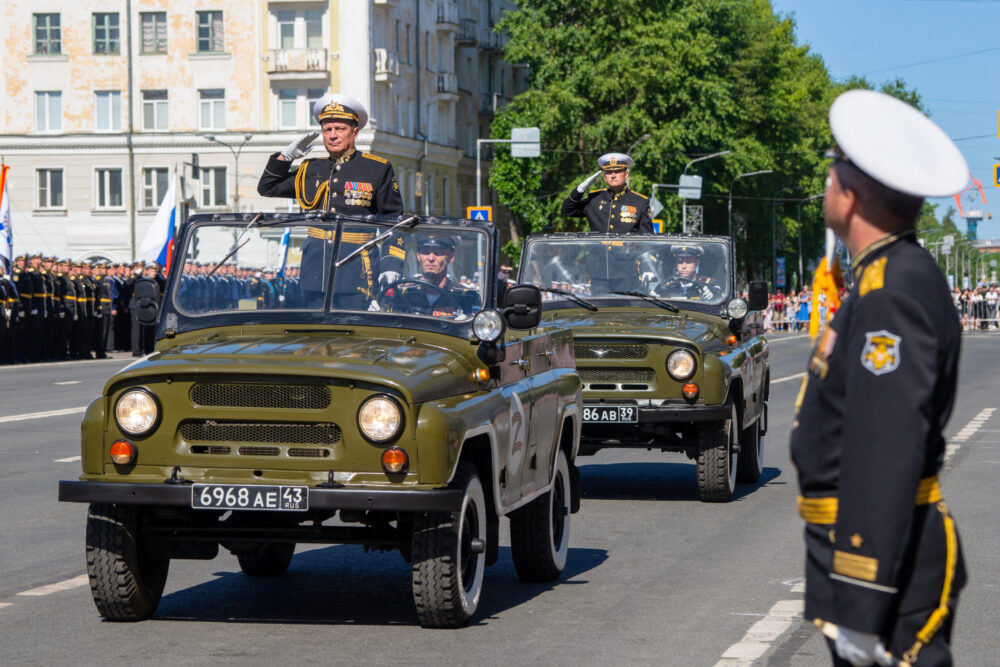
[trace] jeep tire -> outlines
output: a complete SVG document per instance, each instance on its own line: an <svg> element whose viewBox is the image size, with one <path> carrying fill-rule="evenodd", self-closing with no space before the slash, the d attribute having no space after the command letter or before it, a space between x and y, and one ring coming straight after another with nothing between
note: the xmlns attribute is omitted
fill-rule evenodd
<svg viewBox="0 0 1000 667"><path fill-rule="evenodd" d="M737 469L737 482L746 483L756 483L762 474L763 466L763 438L760 433L760 422L759 420L741 431L741 445Z"/></svg>
<svg viewBox="0 0 1000 667"><path fill-rule="evenodd" d="M697 476L699 496L702 501L713 502L728 502L734 493L738 466L739 433L738 416L735 404L729 401L731 418L723 422L709 423L702 427L702 441L697 460Z"/></svg>
<svg viewBox="0 0 1000 667"><path fill-rule="evenodd" d="M514 566L520 580L526 582L548 582L557 579L565 567L568 549L570 526L570 485L569 468L564 451L559 449L556 456L551 487L549 491L510 514L511 547Z"/></svg>
<svg viewBox="0 0 1000 667"><path fill-rule="evenodd" d="M411 576L413 597L420 624L426 627L460 627L468 621L477 609L482 591L486 556L487 525L485 495L475 468L470 462L460 462L451 485L464 491L460 510L452 512L430 512L416 516L413 530Z"/></svg>
<svg viewBox="0 0 1000 667"><path fill-rule="evenodd" d="M287 570L294 554L295 543L273 543L263 543L255 553L249 554L238 554L237 558L242 572L248 576L255 577L273 577L283 575Z"/></svg>
<svg viewBox="0 0 1000 667"><path fill-rule="evenodd" d="M137 621L147 619L153 615L160 601L169 568L169 556L165 550L156 553L142 540L140 514L138 507L96 503L90 505L86 533L86 563L93 598L100 615L111 621Z"/></svg>

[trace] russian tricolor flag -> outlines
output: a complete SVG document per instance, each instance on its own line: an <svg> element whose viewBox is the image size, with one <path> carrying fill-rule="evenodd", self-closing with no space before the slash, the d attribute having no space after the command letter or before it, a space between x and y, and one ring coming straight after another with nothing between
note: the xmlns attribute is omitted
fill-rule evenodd
<svg viewBox="0 0 1000 667"><path fill-rule="evenodd" d="M153 222L140 246L140 253L145 260L157 262L163 268L164 276L169 275L170 265L172 253L177 210L176 195L176 175L172 174L167 192L161 202Z"/></svg>

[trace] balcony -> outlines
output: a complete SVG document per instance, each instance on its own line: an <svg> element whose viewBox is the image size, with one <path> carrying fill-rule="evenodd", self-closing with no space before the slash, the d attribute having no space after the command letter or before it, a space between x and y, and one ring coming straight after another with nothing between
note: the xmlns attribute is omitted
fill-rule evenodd
<svg viewBox="0 0 1000 667"><path fill-rule="evenodd" d="M271 49L268 61L268 73L278 78L314 78L320 76L329 76L327 48L304 48L302 49Z"/></svg>
<svg viewBox="0 0 1000 667"><path fill-rule="evenodd" d="M459 14L456 0L438 0L437 5L437 28L441 31L454 31L458 29L459 25Z"/></svg>
<svg viewBox="0 0 1000 667"><path fill-rule="evenodd" d="M507 40L505 35L494 32L492 28L482 29L479 33L478 48L486 52L498 52L502 50Z"/></svg>
<svg viewBox="0 0 1000 667"><path fill-rule="evenodd" d="M464 18L460 20L458 32L455 37L456 46L475 46L478 42L476 23L474 19Z"/></svg>
<svg viewBox="0 0 1000 667"><path fill-rule="evenodd" d="M375 82L381 82L390 81L399 76L399 65L397 53L384 48L374 48L375 56Z"/></svg>
<svg viewBox="0 0 1000 667"><path fill-rule="evenodd" d="M492 116L509 102L509 98L497 92L485 93L481 94L480 115Z"/></svg>
<svg viewBox="0 0 1000 667"><path fill-rule="evenodd" d="M458 94L457 77L455 73L449 72L439 72L437 76L437 90L442 99L454 101L458 101Z"/></svg>

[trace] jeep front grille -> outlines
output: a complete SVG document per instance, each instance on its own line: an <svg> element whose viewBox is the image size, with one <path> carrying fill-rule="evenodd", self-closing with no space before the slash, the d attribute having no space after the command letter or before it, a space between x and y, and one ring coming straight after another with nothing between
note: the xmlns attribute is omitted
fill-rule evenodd
<svg viewBox="0 0 1000 667"><path fill-rule="evenodd" d="M577 368L584 390L607 390L646 391L651 389L655 383L656 374L654 370L649 368Z"/></svg>
<svg viewBox="0 0 1000 667"><path fill-rule="evenodd" d="M188 421L181 425L180 432L185 441L193 442L238 443L280 443L298 445L314 445L327 446L337 444L341 438L341 430L337 425L328 423L308 424L260 422L246 423L207 421ZM244 454L241 447L239 454Z"/></svg>
<svg viewBox="0 0 1000 667"><path fill-rule="evenodd" d="M611 343L607 344L597 343L588 343L581 341L575 344L575 358L579 360L638 360L646 358L648 351L648 346L644 344L631 344Z"/></svg>
<svg viewBox="0 0 1000 667"><path fill-rule="evenodd" d="M196 383L191 390L191 400L196 406L217 407L298 409L307 410L324 410L331 404L331 393L328 387L317 385L282 385L239 383L226 384L218 383Z"/></svg>

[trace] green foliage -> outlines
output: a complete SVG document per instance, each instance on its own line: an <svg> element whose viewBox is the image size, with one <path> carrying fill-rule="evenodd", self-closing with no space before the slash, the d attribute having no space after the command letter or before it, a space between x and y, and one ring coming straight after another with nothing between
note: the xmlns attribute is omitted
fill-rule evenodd
<svg viewBox="0 0 1000 667"><path fill-rule="evenodd" d="M770 278L772 214L777 224L778 255L787 255L789 268L798 266L797 201L824 191L827 163L821 155L832 143L826 115L835 96L849 87L872 87L864 78L833 83L821 59L796 42L793 19L775 14L768 0L620 0L612 10L604 0L521 0L497 27L508 34L505 59L529 67L529 88L495 116L491 131L493 138L509 138L510 127L540 127L543 155L536 159L511 158L505 145L497 145L488 182L511 212L513 233L504 252L516 262L522 236L547 230L586 230L586 220L560 216L560 203L583 178L597 170L596 157L611 151L624 151L644 133L652 135L632 150L631 188L648 195L653 183L677 183L686 164L698 156L729 149L733 154L696 163L688 172L704 178L702 200L688 203L704 205L704 232L728 234L727 203L735 176L767 168L775 173L738 180L733 186L733 213L745 223L738 238L740 257L750 278ZM822 202L802 204L803 254L810 259L822 253ZM660 215L669 231L681 231L681 201L672 190L658 189L656 195L666 206ZM882 88L905 99L920 100L898 79Z"/></svg>

